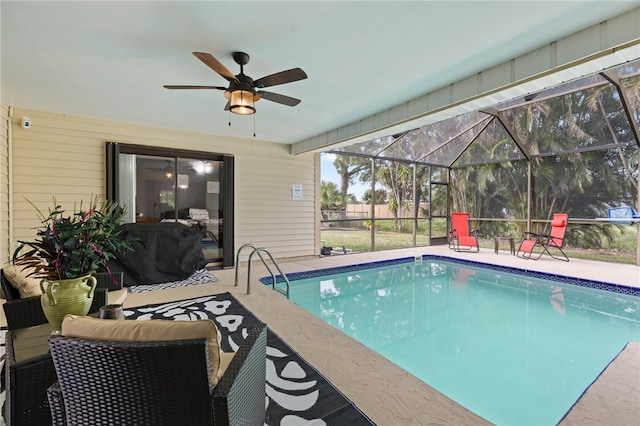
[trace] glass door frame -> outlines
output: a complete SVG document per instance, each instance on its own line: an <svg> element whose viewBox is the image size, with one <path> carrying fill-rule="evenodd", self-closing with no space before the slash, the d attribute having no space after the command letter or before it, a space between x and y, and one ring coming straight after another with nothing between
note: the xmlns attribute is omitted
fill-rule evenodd
<svg viewBox="0 0 640 426"><path fill-rule="evenodd" d="M106 199L113 201L119 200L119 154L133 154L168 157L176 159L183 158L221 161L223 165L220 190L222 194L221 207L223 220L222 225L223 240L222 249L222 268L232 268L235 262L234 255L235 250L234 245L234 177L235 173L234 166L234 159L232 155L209 152L146 146L113 142L106 142Z"/></svg>

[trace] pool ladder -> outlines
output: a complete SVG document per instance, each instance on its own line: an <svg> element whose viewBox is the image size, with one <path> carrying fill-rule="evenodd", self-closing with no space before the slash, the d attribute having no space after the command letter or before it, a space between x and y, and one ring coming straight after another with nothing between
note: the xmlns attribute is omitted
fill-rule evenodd
<svg viewBox="0 0 640 426"><path fill-rule="evenodd" d="M235 282L235 286L238 286L239 270L239 262L241 251L245 248L254 248L248 258L248 263L247 294L250 294L251 288L251 270L253 257L256 253L271 275L272 279L272 288L285 296L289 299L290 283L286 275L282 271L272 254L264 247L260 247L256 248L255 244L248 243L239 248L237 254L236 259ZM266 253L284 281L286 285L286 291L276 285L276 276L262 254L262 253Z"/></svg>

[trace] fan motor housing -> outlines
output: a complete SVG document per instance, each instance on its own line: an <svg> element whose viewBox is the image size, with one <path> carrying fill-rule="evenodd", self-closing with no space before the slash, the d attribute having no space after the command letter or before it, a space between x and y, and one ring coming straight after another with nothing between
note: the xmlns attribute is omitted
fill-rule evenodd
<svg viewBox="0 0 640 426"><path fill-rule="evenodd" d="M232 56L233 56L234 61L238 64L242 66L246 65L249 61L250 57L247 53L243 52L233 52Z"/></svg>

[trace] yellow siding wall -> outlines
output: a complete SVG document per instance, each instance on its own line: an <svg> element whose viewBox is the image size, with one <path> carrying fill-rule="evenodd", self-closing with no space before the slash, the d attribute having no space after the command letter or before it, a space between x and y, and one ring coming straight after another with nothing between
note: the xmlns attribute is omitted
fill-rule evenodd
<svg viewBox="0 0 640 426"><path fill-rule="evenodd" d="M33 238L38 221L33 208L25 199L29 200L46 213L55 195L57 203L71 210L75 201L88 201L92 195L105 196L105 145L106 141L228 154L235 156L235 248L249 242L267 248L278 259L316 254L316 234L315 181L317 162L312 154L291 156L287 145L240 139L234 139L78 117L15 108L13 116L13 217L15 239ZM303 184L303 200L291 200L291 184ZM20 124L22 116L28 116L32 122L29 129L22 129Z"/></svg>
<svg viewBox="0 0 640 426"><path fill-rule="evenodd" d="M9 140L9 111L7 107L0 105L0 265L3 265L9 261L10 222L9 209Z"/></svg>

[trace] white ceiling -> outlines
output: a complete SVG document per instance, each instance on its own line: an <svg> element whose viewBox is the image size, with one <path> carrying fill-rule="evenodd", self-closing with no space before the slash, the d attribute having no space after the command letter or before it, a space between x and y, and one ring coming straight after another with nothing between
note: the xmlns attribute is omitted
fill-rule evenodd
<svg viewBox="0 0 640 426"><path fill-rule="evenodd" d="M0 1L1 68L0 100L6 105L64 114L98 118L224 136L253 139L255 117L256 139L291 144L340 127L412 99L640 6L640 1L343 1L234 1L156 2L148 1L68 2ZM290 107L263 100L257 102L255 116L239 116L223 111L226 101L221 90L168 91L162 85L175 84L228 86L228 82L192 55L194 51L209 52L234 73L240 72L230 53L241 50L252 56L244 72L255 79L294 67L301 67L310 78L266 89L303 100L297 107Z"/></svg>

